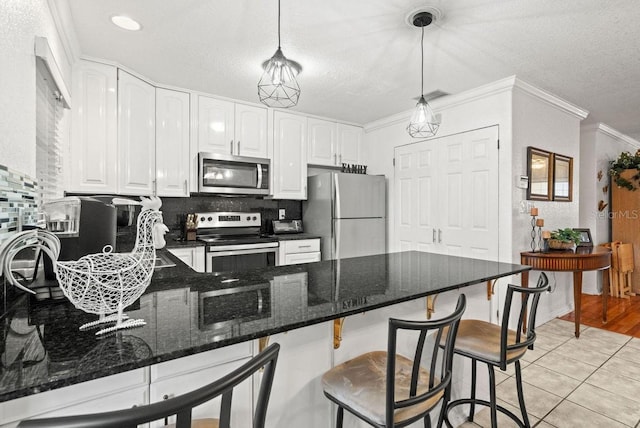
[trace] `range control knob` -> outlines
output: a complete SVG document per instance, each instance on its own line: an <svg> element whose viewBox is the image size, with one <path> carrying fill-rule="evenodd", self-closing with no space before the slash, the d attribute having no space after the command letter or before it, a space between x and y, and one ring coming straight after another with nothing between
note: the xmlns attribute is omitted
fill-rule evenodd
<svg viewBox="0 0 640 428"><path fill-rule="evenodd" d="M207 219L210 223L213 219L210 215Z"/></svg>
<svg viewBox="0 0 640 428"><path fill-rule="evenodd" d="M256 215L255 217L254 215L253 220L256 221L257 219Z"/></svg>
<svg viewBox="0 0 640 428"><path fill-rule="evenodd" d="M249 216L247 216L246 220L249 221L251 220L251 217Z"/></svg>
<svg viewBox="0 0 640 428"><path fill-rule="evenodd" d="M204 216L200 218L200 221L203 222L205 221L205 217Z"/></svg>

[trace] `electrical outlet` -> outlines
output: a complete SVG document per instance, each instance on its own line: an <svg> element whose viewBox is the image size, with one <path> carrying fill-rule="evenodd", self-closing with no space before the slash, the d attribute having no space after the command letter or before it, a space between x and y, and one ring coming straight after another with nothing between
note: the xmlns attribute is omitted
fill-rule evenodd
<svg viewBox="0 0 640 428"><path fill-rule="evenodd" d="M281 220L285 219L286 215L286 213L285 209L279 209L279 220Z"/></svg>

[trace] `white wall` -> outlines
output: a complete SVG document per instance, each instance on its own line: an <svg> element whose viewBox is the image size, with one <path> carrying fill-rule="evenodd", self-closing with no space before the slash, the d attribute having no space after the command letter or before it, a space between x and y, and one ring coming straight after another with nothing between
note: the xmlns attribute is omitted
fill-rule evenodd
<svg viewBox="0 0 640 428"><path fill-rule="evenodd" d="M580 159L580 121L586 116L587 112L569 103L513 77L463 93L435 100L431 103L435 112L442 114L442 124L437 137L498 124L500 137L499 170L500 199L496 210L499 220L499 261L519 263L521 251L530 250L530 215L519 213L520 201L526 199L526 190L515 188L516 176L526 175L526 147L531 146L574 157L574 189L572 202L554 202L536 203L545 219L545 228L579 227L579 187L577 183ZM412 111L408 111L365 126L364 162L372 174L385 174L388 178L388 239L390 251L398 251L394 229L395 219L395 197L393 193L394 167L392 162L395 147L414 142L405 130ZM550 277L557 286L553 294L544 297L539 310L539 321L543 322L573 309L571 278L568 274L559 273ZM512 277L501 281L519 284L521 279ZM532 274L529 281L534 284L537 280L537 274Z"/></svg>
<svg viewBox="0 0 640 428"><path fill-rule="evenodd" d="M580 155L581 165L579 179L581 184L580 199L580 225L585 228L589 228L595 245L611 241L610 230L610 222L608 216L610 209L609 205L602 211L598 210L599 201L609 204L609 191L603 193L603 188L610 185L610 180L607 174L610 161L617 159L620 153L624 151L635 153L640 147L640 142L620 133L604 124L600 123L583 126L581 130ZM601 275L590 272L584 274L583 292L590 294L599 294L602 288ZM598 172L602 172L602 179L598 179Z"/></svg>
<svg viewBox="0 0 640 428"><path fill-rule="evenodd" d="M0 104L0 164L35 178L35 134L36 130L35 117L35 65L34 44L36 36L46 37L68 87L71 87L71 66L73 62L73 48L67 48L66 35L60 35L55 25L56 19L60 19L56 12L52 13L47 0L1 0L0 5L0 69L0 92L4 101Z"/></svg>

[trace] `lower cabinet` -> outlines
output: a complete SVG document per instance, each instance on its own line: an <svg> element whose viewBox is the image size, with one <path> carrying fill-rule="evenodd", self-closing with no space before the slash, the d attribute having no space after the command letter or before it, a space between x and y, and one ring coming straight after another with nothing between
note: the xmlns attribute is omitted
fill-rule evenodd
<svg viewBox="0 0 640 428"><path fill-rule="evenodd" d="M4 428L15 427L22 419L63 416L78 414L99 412L123 409L148 404L149 402L148 368L138 369L90 381L5 402L0 404L0 427Z"/></svg>
<svg viewBox="0 0 640 428"><path fill-rule="evenodd" d="M320 238L313 238L315 239L289 240L280 241L279 258L279 265L289 265L316 262L321 261L320 244Z"/></svg>
<svg viewBox="0 0 640 428"><path fill-rule="evenodd" d="M177 257L191 268L197 272L205 272L205 263L204 246L196 246L198 247L176 248L171 248L167 250Z"/></svg>

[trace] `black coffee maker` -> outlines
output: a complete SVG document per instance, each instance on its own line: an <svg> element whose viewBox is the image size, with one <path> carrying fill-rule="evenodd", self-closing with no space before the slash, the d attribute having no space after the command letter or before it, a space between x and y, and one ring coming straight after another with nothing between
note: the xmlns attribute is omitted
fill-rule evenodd
<svg viewBox="0 0 640 428"><path fill-rule="evenodd" d="M47 224L47 230L57 235L60 240L61 248L58 260L63 261L76 260L85 255L102 252L103 248L108 245L115 249L116 239L116 208L112 205L90 197L84 197L72 196L45 203L44 208ZM55 279L51 262L46 256L44 260L45 274L46 279Z"/></svg>

